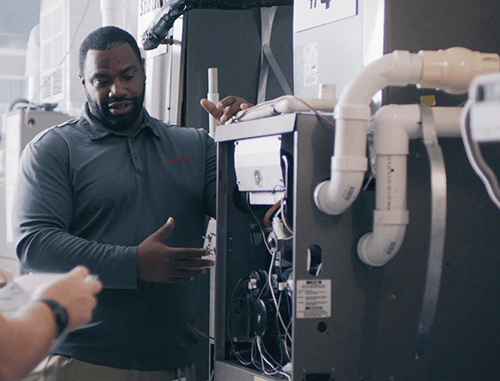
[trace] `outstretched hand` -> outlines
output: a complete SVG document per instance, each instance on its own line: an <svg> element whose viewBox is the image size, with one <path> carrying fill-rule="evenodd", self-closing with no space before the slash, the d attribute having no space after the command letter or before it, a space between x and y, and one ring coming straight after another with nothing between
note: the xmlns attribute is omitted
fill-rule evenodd
<svg viewBox="0 0 500 381"><path fill-rule="evenodd" d="M92 316L92 312L97 303L95 295L101 291L102 287L102 283L89 275L89 270L83 266L77 266L62 277L47 284L38 287L33 294L33 300L42 297L53 299L66 308L68 315L68 327L69 331L90 321Z"/></svg>
<svg viewBox="0 0 500 381"><path fill-rule="evenodd" d="M223 124L236 114L239 111L247 109L253 106L244 99L240 97L234 96L228 96L223 99L216 104L204 98L200 102L201 106L210 114L221 124Z"/></svg>
<svg viewBox="0 0 500 381"><path fill-rule="evenodd" d="M174 227L174 220L170 217L164 225L154 233L144 240L138 247L138 258L137 262L138 278L146 281L162 283L179 283L189 281L194 279L194 277L206 273L206 268L214 265L214 261L200 258L209 254L208 250L193 248L179 248L166 246L164 241L170 234Z"/></svg>

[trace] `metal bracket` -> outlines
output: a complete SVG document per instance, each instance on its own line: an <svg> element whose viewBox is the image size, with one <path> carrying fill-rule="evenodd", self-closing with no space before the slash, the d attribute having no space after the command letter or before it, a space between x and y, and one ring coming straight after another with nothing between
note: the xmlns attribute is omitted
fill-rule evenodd
<svg viewBox="0 0 500 381"><path fill-rule="evenodd" d="M421 112L423 135L423 141L426 148L430 163L431 191L431 229L425 291L418 327L416 339L416 358L418 359L424 351L428 341L432 327L438 303L444 253L446 224L447 192L447 183L445 165L442 151L439 145L436 131L434 118L432 110L430 106L420 105Z"/></svg>
<svg viewBox="0 0 500 381"><path fill-rule="evenodd" d="M271 67L279 82L283 90L286 95L291 95L293 94L290 87L287 82L285 77L279 66L270 47L270 43L274 18L277 10L277 6L266 8L260 8L261 16L261 60L258 91L257 103L261 103L265 101L269 69Z"/></svg>

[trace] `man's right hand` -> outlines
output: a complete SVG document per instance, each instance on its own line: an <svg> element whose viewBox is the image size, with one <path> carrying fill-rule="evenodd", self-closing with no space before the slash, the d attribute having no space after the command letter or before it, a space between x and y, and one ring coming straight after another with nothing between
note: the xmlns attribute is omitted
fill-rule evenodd
<svg viewBox="0 0 500 381"><path fill-rule="evenodd" d="M214 265L213 261L200 258L209 254L207 250L195 248L176 248L165 245L164 241L170 234L174 226L174 220L170 217L164 225L141 243L138 247L138 255L137 266L139 279L151 282L166 283L179 283L193 280L195 276L206 273L206 268Z"/></svg>

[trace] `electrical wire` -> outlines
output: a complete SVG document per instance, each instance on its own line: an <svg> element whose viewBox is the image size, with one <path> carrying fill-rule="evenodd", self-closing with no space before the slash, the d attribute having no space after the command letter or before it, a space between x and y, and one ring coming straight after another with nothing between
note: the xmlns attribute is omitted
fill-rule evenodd
<svg viewBox="0 0 500 381"><path fill-rule="evenodd" d="M500 209L500 187L496 176L493 170L487 164L483 157L478 143L471 138L470 123L470 109L473 103L473 100L469 99L466 103L462 112L460 120L461 135L465 150L470 163L473 169L482 181L486 188L488 194L496 206Z"/></svg>
<svg viewBox="0 0 500 381"><path fill-rule="evenodd" d="M281 199L280 207L280 211L282 219L283 224L285 227L293 237L293 230L288 226L286 218L285 211L284 207L286 203L286 198ZM287 193L288 189L288 184L289 166L288 159L284 154L282 157L283 164L284 162L285 172L284 180L285 186L285 194Z"/></svg>
<svg viewBox="0 0 500 381"><path fill-rule="evenodd" d="M272 227L271 218L272 216L280 206L280 205L282 201L281 199L273 205L266 213L263 219L263 222L266 227Z"/></svg>
<svg viewBox="0 0 500 381"><path fill-rule="evenodd" d="M285 352L288 361L291 361L291 357L288 351L286 335L281 335L280 332L280 322L278 316L278 314L276 314L276 326L278 331L278 335L280 338L283 337L282 342L282 346L280 346L280 350L281 356L280 363L282 363L283 359L283 352ZM279 296L278 300L278 304L281 309L281 302L283 293L285 293L285 299L287 299L287 310L289 314L289 318L291 319L289 306L286 292L282 291ZM290 325L286 326L289 327Z"/></svg>
<svg viewBox="0 0 500 381"><path fill-rule="evenodd" d="M288 314L290 319L292 318L292 313L291 309L290 300L288 293L285 292L285 298L286 298ZM281 279L285 281L284 276L282 269L282 264L283 260L281 260L279 264L279 268Z"/></svg>
<svg viewBox="0 0 500 381"><path fill-rule="evenodd" d="M265 347L265 346L260 337L257 337L255 341L256 341L257 347L261 360L261 369L255 362L254 364L257 368L257 369L261 371L267 375L272 375L279 374L284 376L290 381L291 381L291 376L287 373L282 370L283 368L281 365L276 363ZM271 369L271 370L266 369L264 365L264 361ZM271 361L275 362L275 364L272 364ZM271 359L270 361L267 356Z"/></svg>
<svg viewBox="0 0 500 381"><path fill-rule="evenodd" d="M291 359L288 349L286 339L290 340L288 341L293 342L293 340L289 332L289 325L287 326L284 321L279 310L279 306L277 302L276 296L274 294L272 286L272 271L274 264L276 256L276 252L272 252L267 243L265 232L256 215L253 211L249 203L248 196L247 194L246 200L248 209L249 209L258 225L261 231L265 245L272 258L271 258L267 281L270 289L270 293L280 322L284 330L285 340L284 346L288 358Z"/></svg>
<svg viewBox="0 0 500 381"><path fill-rule="evenodd" d="M197 328L195 327L193 327L193 330L202 336L210 340L215 340L214 338L206 334Z"/></svg>
<svg viewBox="0 0 500 381"><path fill-rule="evenodd" d="M70 45L60 62L54 70L52 74L48 76L44 82L39 87L28 104L25 114L25 123L28 127L30 125L28 115L33 105L33 101L37 96L41 90L47 83L55 74L66 60L66 58L70 52L75 40L77 33L78 32L87 12L91 0L87 0L87 2L81 18L75 29L74 33L71 40Z"/></svg>
<svg viewBox="0 0 500 381"><path fill-rule="evenodd" d="M292 95L285 95L278 98L260 103L247 109L240 111L237 116L233 116L228 123L232 123L236 122L244 116L251 112L255 111L273 104L279 101L287 99L293 99L303 104L315 114L322 120L330 126L335 127L334 123L322 115L318 110L313 107L307 102L299 97Z"/></svg>
<svg viewBox="0 0 500 381"><path fill-rule="evenodd" d="M292 338L288 331L287 327L284 322L280 312L279 310L279 306L277 302L276 297L272 291L272 270L273 268L276 255L276 252L272 253L271 252L272 257L270 267L268 273L268 283L271 291L271 295L275 306L276 308L276 312L281 323L285 331L284 333L285 335L285 348L287 355L289 359L291 358L290 354L288 352L286 344L286 338L288 337L290 341L291 342L292 342Z"/></svg>
<svg viewBox="0 0 500 381"><path fill-rule="evenodd" d="M281 367L281 365L276 362L266 349L261 337L259 335L254 339L257 346L258 353L260 357L260 362L261 368L257 368L262 371L268 375L272 375L278 373ZM253 364L258 367L257 363ZM265 363L269 367L267 369Z"/></svg>
<svg viewBox="0 0 500 381"><path fill-rule="evenodd" d="M232 353L242 365L248 366L253 364L252 360L246 360L244 359L236 348L233 342L231 333L230 328L230 313L227 314L226 324L226 328L229 339L231 345ZM231 295L230 302L232 306L233 304L233 300L237 289L240 284L245 278L240 278L242 279L239 279L235 286Z"/></svg>
<svg viewBox="0 0 500 381"><path fill-rule="evenodd" d="M249 202L249 194L247 193L245 198L246 200L247 207L250 211L254 218L257 224L260 229L263 239L265 245L268 251L268 252L272 254L272 252L267 242L265 232L258 218L252 209Z"/></svg>
<svg viewBox="0 0 500 381"><path fill-rule="evenodd" d="M293 235L288 239L293 238L294 231L293 233L293 231L288 225L285 214L284 207L285 201L284 203L284 199L280 206L280 213L282 218L281 219L283 223L283 224L290 234Z"/></svg>
<svg viewBox="0 0 500 381"><path fill-rule="evenodd" d="M274 292L272 292L272 281L271 277L272 273L272 268L273 268L276 255L276 251L275 253L272 252L267 243L266 236L265 238L265 233L257 217L253 211L249 203L247 197L247 206L251 212L255 219L261 231L265 245L272 258L270 262L270 267L268 273L268 284L270 288L272 298L275 305L277 309L277 313L279 314L279 310L277 304L276 298L274 294ZM286 329L286 326L280 315L280 320L284 328ZM291 337L287 331L286 335L287 334L291 341Z"/></svg>

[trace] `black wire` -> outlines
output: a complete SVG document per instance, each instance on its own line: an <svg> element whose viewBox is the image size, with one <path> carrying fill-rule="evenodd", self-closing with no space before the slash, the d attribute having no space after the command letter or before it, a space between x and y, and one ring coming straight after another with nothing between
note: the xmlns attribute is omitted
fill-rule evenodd
<svg viewBox="0 0 500 381"><path fill-rule="evenodd" d="M243 365L250 365L252 364L252 360L246 360L242 357L240 353L236 348L233 342L232 337L230 330L230 311L228 311L226 322L226 328L230 344L231 344L232 352L240 363ZM241 282L245 279L244 278L240 278L234 288L230 298L231 306L232 308L232 305L234 297L236 290Z"/></svg>

